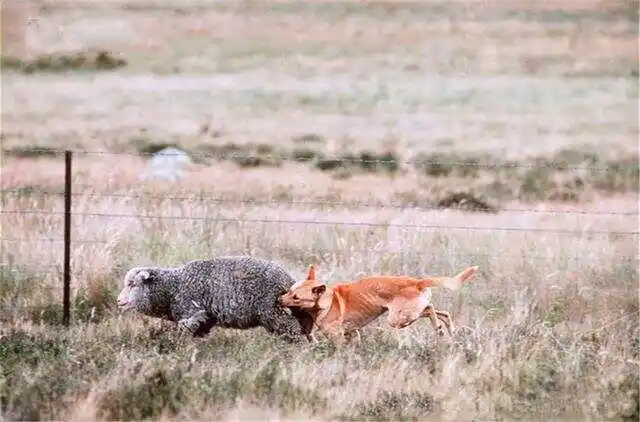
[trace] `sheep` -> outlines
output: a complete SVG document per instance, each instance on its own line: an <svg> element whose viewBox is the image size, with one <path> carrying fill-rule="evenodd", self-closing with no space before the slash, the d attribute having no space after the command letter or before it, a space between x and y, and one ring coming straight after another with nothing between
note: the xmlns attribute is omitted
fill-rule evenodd
<svg viewBox="0 0 640 422"><path fill-rule="evenodd" d="M285 268L274 262L248 256L224 256L211 259L190 261L179 267L134 267L124 275L123 288L116 300L121 311L133 311L147 316L176 322L179 329L187 331L195 337L205 336L214 327L245 329L262 326L269 332L279 336L288 342L311 341L312 319L308 314L297 309L286 309L278 304L278 298L288 290L296 281Z"/></svg>

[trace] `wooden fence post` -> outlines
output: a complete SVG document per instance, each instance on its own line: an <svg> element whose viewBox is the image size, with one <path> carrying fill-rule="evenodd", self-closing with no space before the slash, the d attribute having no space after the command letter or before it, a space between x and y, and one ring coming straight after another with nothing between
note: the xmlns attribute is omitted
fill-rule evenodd
<svg viewBox="0 0 640 422"><path fill-rule="evenodd" d="M71 221L72 181L72 151L65 150L65 180L64 203L64 258L63 303L63 324L68 327L70 322L70 255L71 233Z"/></svg>

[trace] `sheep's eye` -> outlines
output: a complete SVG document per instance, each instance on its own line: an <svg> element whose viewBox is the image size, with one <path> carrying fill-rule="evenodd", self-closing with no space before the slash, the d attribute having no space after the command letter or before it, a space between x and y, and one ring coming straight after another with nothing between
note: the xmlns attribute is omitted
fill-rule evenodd
<svg viewBox="0 0 640 422"><path fill-rule="evenodd" d="M295 294L294 293L292 297L294 300L298 300L298 296Z"/></svg>

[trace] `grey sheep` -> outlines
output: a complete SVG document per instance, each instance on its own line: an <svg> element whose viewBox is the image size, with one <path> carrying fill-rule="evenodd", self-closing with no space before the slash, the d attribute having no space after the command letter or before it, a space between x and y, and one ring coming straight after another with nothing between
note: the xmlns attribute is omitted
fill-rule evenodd
<svg viewBox="0 0 640 422"><path fill-rule="evenodd" d="M200 337L209 333L213 327L245 329L261 326L271 333L277 334L288 341L295 342L311 338L312 319L308 314L296 309L289 311L279 305L276 299L290 288L296 281L283 267L276 263L248 256L227 256L206 260L192 260L180 267L138 267L130 269L124 277L123 288L118 297L118 307L123 311L134 311L149 316L176 322L180 328Z"/></svg>

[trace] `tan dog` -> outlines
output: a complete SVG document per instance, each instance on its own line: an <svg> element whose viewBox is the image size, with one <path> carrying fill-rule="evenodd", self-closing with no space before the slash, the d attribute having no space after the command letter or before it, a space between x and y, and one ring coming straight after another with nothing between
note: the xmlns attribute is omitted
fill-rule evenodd
<svg viewBox="0 0 640 422"><path fill-rule="evenodd" d="M306 279L295 284L278 300L282 306L306 310L313 318L315 328L334 339L351 338L353 334L388 311L388 322L390 326L398 329L407 327L423 316L429 318L434 329L440 336L444 335L444 330L439 320L443 322L449 334L452 335L453 323L449 312L436 310L431 303L431 287L440 286L456 291L463 282L471 280L477 272L478 266L469 267L453 277L433 277L418 279L406 276L367 276L353 282L340 283L329 286L315 279L315 267L312 263L308 269L308 274Z"/></svg>

